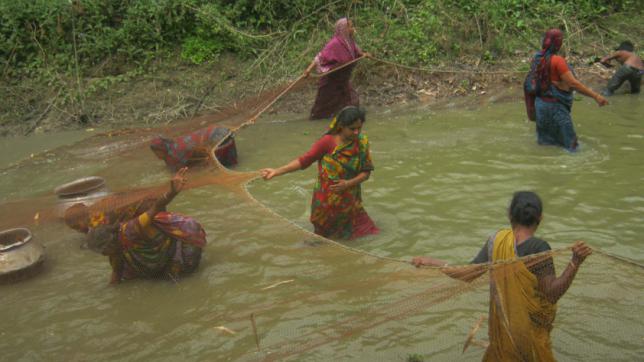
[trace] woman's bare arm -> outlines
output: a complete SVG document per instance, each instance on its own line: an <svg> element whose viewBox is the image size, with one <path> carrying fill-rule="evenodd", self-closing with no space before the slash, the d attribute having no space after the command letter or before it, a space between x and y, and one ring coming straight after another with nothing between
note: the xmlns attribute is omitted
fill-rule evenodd
<svg viewBox="0 0 644 362"><path fill-rule="evenodd" d="M188 169L186 166L177 172L172 178L170 182L170 190L165 193L160 197L146 213L152 218L159 212L164 211L166 207L176 196L183 188L188 180L185 176Z"/></svg>
<svg viewBox="0 0 644 362"><path fill-rule="evenodd" d="M554 304L565 294L574 279L579 267L588 255L592 254L592 249L582 241L577 241L573 247L573 256L570 262L560 276L549 275L539 278L539 289L545 296L548 301Z"/></svg>
<svg viewBox="0 0 644 362"><path fill-rule="evenodd" d="M431 257L423 256L425 257L414 257L411 262L415 267L429 266L440 267L442 272L446 275L452 278L461 280L466 282L470 282L482 275L488 270L484 264L475 264L459 266L450 266L446 261Z"/></svg>
<svg viewBox="0 0 644 362"><path fill-rule="evenodd" d="M276 169L270 168L261 169L260 172L261 176L266 180L270 180L274 177L283 175L284 174L299 170L303 167L302 166L298 158Z"/></svg>
<svg viewBox="0 0 644 362"><path fill-rule="evenodd" d="M585 86L585 85L575 78L571 71L569 71L561 75L561 79L564 81L572 88L587 96L592 98L596 101L599 106L603 106L609 103L604 97Z"/></svg>

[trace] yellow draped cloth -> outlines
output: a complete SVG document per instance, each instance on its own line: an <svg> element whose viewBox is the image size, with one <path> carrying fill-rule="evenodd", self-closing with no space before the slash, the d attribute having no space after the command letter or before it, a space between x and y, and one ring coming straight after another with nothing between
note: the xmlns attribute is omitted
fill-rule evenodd
<svg viewBox="0 0 644 362"><path fill-rule="evenodd" d="M489 326L488 334L490 342L482 361L555 361L551 348L550 333L556 312L556 304L549 303L538 289L538 278L520 261L510 262L517 259L515 244L515 238L512 230L506 229L498 231L494 239L491 254L493 262L506 261L507 263L495 264L490 271L490 295Z"/></svg>

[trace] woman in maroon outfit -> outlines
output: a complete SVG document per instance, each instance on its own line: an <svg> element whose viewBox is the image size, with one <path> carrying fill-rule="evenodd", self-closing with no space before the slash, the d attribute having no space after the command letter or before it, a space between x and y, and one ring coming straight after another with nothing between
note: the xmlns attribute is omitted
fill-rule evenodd
<svg viewBox="0 0 644 362"><path fill-rule="evenodd" d="M310 115L310 120L329 118L348 105L359 106L359 98L352 86L350 80L355 63L342 68L327 75L324 74L332 70L366 54L357 46L354 39L355 29L351 21L346 18L340 18L335 25L335 33L333 37L317 55L304 73L308 75L315 66L318 72L323 75L319 80L317 96Z"/></svg>

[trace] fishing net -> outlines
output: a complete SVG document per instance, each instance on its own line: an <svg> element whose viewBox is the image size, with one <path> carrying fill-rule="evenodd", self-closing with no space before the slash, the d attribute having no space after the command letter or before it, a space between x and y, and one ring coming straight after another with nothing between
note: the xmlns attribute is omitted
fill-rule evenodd
<svg viewBox="0 0 644 362"><path fill-rule="evenodd" d="M544 343L543 335L535 335L534 326L541 332L554 328L555 336L565 336L568 346L555 346L556 354L570 358L636 360L644 353L643 336L631 331L642 331L641 294L632 290L644 290L644 269L640 264L598 250L583 265L574 283L585 286L565 295L556 314L554 305L540 309L533 305L529 314L511 302L518 296L501 291L511 289L511 278L526 267L534 276L552 268L557 276L570 267L570 247L499 263L413 269L409 261L376 254L313 234L255 199L247 189L248 184L259 177L258 172L235 171L234 161L226 168L218 151L242 129L256 123L280 101L290 102L289 96L297 92L313 90L315 78L300 78L264 91L215 112L153 128L135 128L111 131L93 136L73 145L38 154L4 169L5 174L27 166L37 166L41 173L53 168L67 167L71 174L83 173L103 177L109 186L109 194L83 206L82 199L61 200L50 192L51 184L32 180L33 174L16 179L16 185L29 182L39 191L17 189L13 194L6 195L0 208L0 224L2 228L67 222L71 227L78 219L87 220L93 225L126 221L143 212L168 190L167 173L159 177L160 160L150 149L151 142L161 136L170 142L181 142L182 137L215 127L225 131L216 137L200 136L183 160L190 163L187 190L215 185L269 214L285 232L308 245L332 248L327 258L350 254L358 260L350 270L320 279L291 278L265 288L271 297L255 303L244 312L213 314L205 317L228 335L237 347L224 358L251 360L326 360L330 358L374 360L384 351L395 350L405 357L405 339L425 332L427 325L438 324L419 354L426 357L437 356L441 360L466 358L479 359L491 342L486 330L496 329L506 348L516 352L515 360L535 360L535 356L521 354L522 346ZM611 355L587 340L599 324L603 338L611 340L611 344L626 346L622 356ZM612 300L619 315L633 318L613 318L602 306L593 304L595 300ZM361 264L387 271L364 276L359 270ZM395 68L399 77L408 80L418 69ZM332 301L343 306L340 313L328 313L323 306ZM294 292L282 286L290 282L305 285ZM561 284L552 294L559 296L569 288ZM350 355L357 349L364 351L361 356ZM136 175L126 170L140 170Z"/></svg>

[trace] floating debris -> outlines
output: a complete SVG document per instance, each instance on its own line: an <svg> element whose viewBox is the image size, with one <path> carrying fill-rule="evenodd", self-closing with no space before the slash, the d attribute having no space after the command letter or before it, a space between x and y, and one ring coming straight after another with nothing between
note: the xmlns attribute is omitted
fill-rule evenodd
<svg viewBox="0 0 644 362"><path fill-rule="evenodd" d="M214 328L217 329L221 331L225 332L231 335L235 335L236 333L236 332L224 326L218 326Z"/></svg>
<svg viewBox="0 0 644 362"><path fill-rule="evenodd" d="M294 279L289 280L281 281L280 282L270 285L261 289L262 290L266 290L274 288L280 285L290 283L294 281Z"/></svg>

